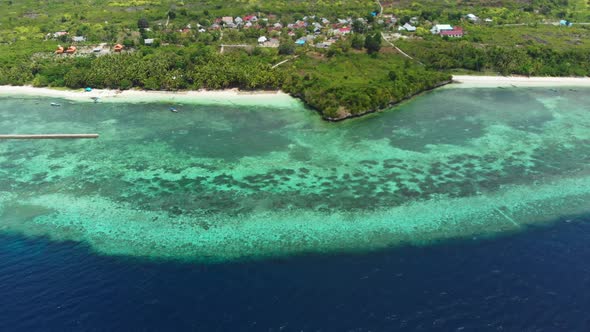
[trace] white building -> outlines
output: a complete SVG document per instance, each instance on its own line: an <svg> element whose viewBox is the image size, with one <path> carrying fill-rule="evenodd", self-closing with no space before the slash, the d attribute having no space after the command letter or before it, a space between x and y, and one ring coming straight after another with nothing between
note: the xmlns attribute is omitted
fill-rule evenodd
<svg viewBox="0 0 590 332"><path fill-rule="evenodd" d="M438 25L434 25L430 30L432 34L439 34L443 31L449 31L453 30L453 27L451 25L447 24L436 24Z"/></svg>
<svg viewBox="0 0 590 332"><path fill-rule="evenodd" d="M406 23L404 25L399 27L398 30L398 31L402 31L404 30L410 32L414 32L416 31L416 27L411 25L412 24Z"/></svg>

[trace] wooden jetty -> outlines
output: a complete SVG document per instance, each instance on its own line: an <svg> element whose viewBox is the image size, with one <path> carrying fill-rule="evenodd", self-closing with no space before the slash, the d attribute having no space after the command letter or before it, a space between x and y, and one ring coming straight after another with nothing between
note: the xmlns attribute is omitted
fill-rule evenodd
<svg viewBox="0 0 590 332"><path fill-rule="evenodd" d="M91 139L98 138L100 134L24 134L20 135L0 135L0 139Z"/></svg>

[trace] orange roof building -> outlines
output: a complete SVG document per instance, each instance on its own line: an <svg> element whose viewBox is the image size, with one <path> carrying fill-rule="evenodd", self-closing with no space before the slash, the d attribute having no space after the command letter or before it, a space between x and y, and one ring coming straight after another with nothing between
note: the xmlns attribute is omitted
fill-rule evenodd
<svg viewBox="0 0 590 332"><path fill-rule="evenodd" d="M64 52L64 48L62 46L58 46L55 52L55 54L63 54Z"/></svg>
<svg viewBox="0 0 590 332"><path fill-rule="evenodd" d="M75 46L72 46L68 47L65 51L65 53L72 54L74 54L76 52L77 48Z"/></svg>
<svg viewBox="0 0 590 332"><path fill-rule="evenodd" d="M124 46L120 44L116 44L114 47L114 51L117 52L121 52L123 50Z"/></svg>

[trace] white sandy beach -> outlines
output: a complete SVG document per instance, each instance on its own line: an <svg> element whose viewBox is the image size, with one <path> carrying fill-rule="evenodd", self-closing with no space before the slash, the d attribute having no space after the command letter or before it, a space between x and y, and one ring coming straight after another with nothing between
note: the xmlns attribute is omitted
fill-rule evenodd
<svg viewBox="0 0 590 332"><path fill-rule="evenodd" d="M459 88L494 87L510 87L514 86L519 87L571 87L575 86L582 87L590 87L590 77L535 77L513 76L481 76L459 75L454 75L453 80L456 84L447 85L450 87Z"/></svg>
<svg viewBox="0 0 590 332"><path fill-rule="evenodd" d="M274 106L291 106L295 105L299 102L282 91L263 91L247 92L234 89L210 91L206 90L173 92L169 91L118 90L100 89L94 89L89 92L82 90L55 89L47 88L40 88L29 86L0 86L0 96L25 96L61 98L74 101L93 102L93 98L99 98L99 102L172 102L206 104L228 104Z"/></svg>
<svg viewBox="0 0 590 332"><path fill-rule="evenodd" d="M44 88L40 88L29 86L0 86L0 96L20 96L49 97L60 98L74 101L93 102L93 98L98 98L100 102L167 102L205 104L225 104L271 106L276 107L294 107L302 103L298 100L281 91L241 91L237 89L217 90L177 91L179 92L163 91L126 90L93 89L92 91ZM511 87L590 87L590 77L535 77L513 76L487 76L453 75L453 84L446 85L447 88L470 88Z"/></svg>

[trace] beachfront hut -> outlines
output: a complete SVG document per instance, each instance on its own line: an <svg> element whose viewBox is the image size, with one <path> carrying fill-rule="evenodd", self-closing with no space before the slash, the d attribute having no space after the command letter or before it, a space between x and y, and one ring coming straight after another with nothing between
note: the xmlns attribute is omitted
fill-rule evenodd
<svg viewBox="0 0 590 332"><path fill-rule="evenodd" d="M114 47L114 52L121 52L123 50L124 46L120 44L116 44Z"/></svg>
<svg viewBox="0 0 590 332"><path fill-rule="evenodd" d="M77 48L75 46L72 46L68 47L65 51L66 54L74 54L76 52Z"/></svg>
<svg viewBox="0 0 590 332"><path fill-rule="evenodd" d="M58 46L55 52L55 54L63 54L64 52L64 48L62 46Z"/></svg>

